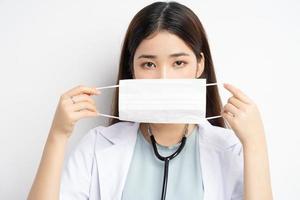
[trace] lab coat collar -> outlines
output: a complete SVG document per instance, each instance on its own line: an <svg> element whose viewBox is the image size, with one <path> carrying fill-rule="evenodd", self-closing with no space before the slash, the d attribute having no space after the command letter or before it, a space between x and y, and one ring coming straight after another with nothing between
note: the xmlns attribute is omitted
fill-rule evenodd
<svg viewBox="0 0 300 200"><path fill-rule="evenodd" d="M126 130L122 129L121 131L118 126L115 126L118 124L114 124L108 127L105 127L105 129L101 130L101 134L107 139L114 144L125 143L123 142L128 142L129 139L135 139L135 132L136 134L139 127L140 123L141 122L121 122L128 124L128 126L124 126ZM197 124L199 126L197 127L204 128L210 126L211 126L210 122L206 121L208 120L204 118L204 119ZM126 132L123 134L121 133Z"/></svg>
<svg viewBox="0 0 300 200"><path fill-rule="evenodd" d="M117 144L128 143L133 140L133 142L136 138L136 134L140 124L140 122L132 122L122 121L122 126L119 125L119 123L114 124L101 130L100 133L108 140L113 144ZM210 132L232 132L232 130L230 129L225 129L220 127L214 126L205 118L204 118L196 125L198 125L198 129L200 134L199 138L201 143L207 143L212 145L219 146L222 148L229 148L239 142L236 137L227 137L226 139L226 143L224 143L224 141L219 138L220 134L213 134Z"/></svg>
<svg viewBox="0 0 300 200"><path fill-rule="evenodd" d="M114 124L101 130L101 134L113 144L96 152L97 165L99 173L100 191L102 200L120 200L125 183L131 160L133 153L139 126L140 122L121 122L124 124ZM219 152L219 147L221 146L226 148L238 142L234 140L229 140L224 145L224 141L217 138L214 133L216 130L220 132L222 128L211 125L205 118L202 121L198 123L199 133L199 146L201 166L204 190L204 200L210 200L223 199L219 196L224 193L222 184L220 182L222 178L221 170L217 167L220 167ZM222 129L223 132L226 129Z"/></svg>

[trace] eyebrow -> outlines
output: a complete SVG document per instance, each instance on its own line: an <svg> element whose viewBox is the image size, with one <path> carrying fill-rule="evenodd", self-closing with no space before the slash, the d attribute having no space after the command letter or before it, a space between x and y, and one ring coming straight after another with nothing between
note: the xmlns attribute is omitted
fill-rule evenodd
<svg viewBox="0 0 300 200"><path fill-rule="evenodd" d="M174 57L185 56L189 56L191 55L183 52L179 52L179 53L170 54L169 57ZM144 54L140 55L137 59L143 58L147 58L154 59L158 57L155 55L149 55Z"/></svg>

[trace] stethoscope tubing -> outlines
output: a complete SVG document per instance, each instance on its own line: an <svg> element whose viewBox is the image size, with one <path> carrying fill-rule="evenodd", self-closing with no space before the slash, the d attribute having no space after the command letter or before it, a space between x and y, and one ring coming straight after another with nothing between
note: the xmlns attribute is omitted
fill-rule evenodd
<svg viewBox="0 0 300 200"><path fill-rule="evenodd" d="M154 151L154 152L156 156L159 160L164 161L164 174L163 185L162 189L161 200L165 200L166 196L167 187L168 177L169 165L169 161L174 158L181 152L185 145L186 141L186 136L183 136L181 143L177 150L172 154L170 156L166 156L166 157L160 155L157 149L156 143L157 144L155 139L153 135L151 133L150 139L151 137L151 141Z"/></svg>

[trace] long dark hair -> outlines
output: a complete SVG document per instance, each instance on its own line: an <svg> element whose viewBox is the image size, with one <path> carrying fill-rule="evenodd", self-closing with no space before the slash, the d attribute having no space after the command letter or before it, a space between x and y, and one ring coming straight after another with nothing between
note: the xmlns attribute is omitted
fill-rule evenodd
<svg viewBox="0 0 300 200"><path fill-rule="evenodd" d="M120 79L133 79L133 58L138 45L147 37L154 33L164 30L176 35L184 41L192 49L196 56L198 62L202 59L200 53L203 52L205 60L205 64L203 73L199 78L206 78L208 83L213 83L217 82L213 63L207 38L206 33L199 19L193 11L187 7L179 3L171 1L173 2L156 2L149 5L140 10L134 17L130 23L123 42L119 64L119 72L117 82L118 85ZM209 86L207 89L207 94L206 98L207 102L206 107L206 116L208 117L218 115L220 116L222 105L217 86ZM119 88L116 89L112 106L112 114L115 116L119 116L118 107L118 98ZM219 118L211 119L209 120L212 125L222 127L226 127L225 120L221 117ZM115 118L110 119L109 125L111 125L121 121L123 121Z"/></svg>

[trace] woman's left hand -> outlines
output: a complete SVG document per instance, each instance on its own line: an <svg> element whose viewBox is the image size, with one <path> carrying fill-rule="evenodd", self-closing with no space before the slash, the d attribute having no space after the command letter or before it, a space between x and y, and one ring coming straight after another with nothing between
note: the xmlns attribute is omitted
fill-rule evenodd
<svg viewBox="0 0 300 200"><path fill-rule="evenodd" d="M264 139L264 129L263 125L258 108L254 102L239 89L230 84L224 84L224 88L226 88L229 92L233 94L233 96L229 98L227 103L222 110L221 115L223 117L227 120L229 124L237 136L240 140L242 144L256 142L258 142Z"/></svg>

